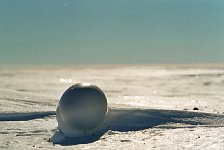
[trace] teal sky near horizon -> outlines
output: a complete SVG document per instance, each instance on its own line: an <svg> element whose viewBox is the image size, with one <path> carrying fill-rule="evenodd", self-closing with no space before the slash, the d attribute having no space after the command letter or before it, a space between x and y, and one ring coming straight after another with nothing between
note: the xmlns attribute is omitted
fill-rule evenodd
<svg viewBox="0 0 224 150"><path fill-rule="evenodd" d="M224 63L224 1L220 0L18 0L0 0L0 64L130 64L165 63Z"/></svg>

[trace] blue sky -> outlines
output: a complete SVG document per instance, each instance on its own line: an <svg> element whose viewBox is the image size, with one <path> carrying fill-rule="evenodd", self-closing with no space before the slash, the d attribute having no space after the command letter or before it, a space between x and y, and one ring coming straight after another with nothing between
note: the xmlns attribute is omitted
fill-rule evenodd
<svg viewBox="0 0 224 150"><path fill-rule="evenodd" d="M163 63L224 63L224 1L220 0L18 0L0 0L0 64L140 64Z"/></svg>

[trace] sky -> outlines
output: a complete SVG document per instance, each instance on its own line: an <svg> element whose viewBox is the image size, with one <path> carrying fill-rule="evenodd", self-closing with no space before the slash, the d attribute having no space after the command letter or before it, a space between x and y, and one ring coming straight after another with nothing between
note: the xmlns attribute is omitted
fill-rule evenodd
<svg viewBox="0 0 224 150"><path fill-rule="evenodd" d="M174 64L193 63L224 63L224 0L0 0L0 64L151 64L170 63Z"/></svg>

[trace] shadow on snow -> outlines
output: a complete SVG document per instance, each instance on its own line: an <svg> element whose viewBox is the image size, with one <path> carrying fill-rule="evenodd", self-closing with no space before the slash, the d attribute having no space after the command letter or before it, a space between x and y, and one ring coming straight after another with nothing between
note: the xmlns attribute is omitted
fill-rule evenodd
<svg viewBox="0 0 224 150"><path fill-rule="evenodd" d="M142 110L144 109L110 109L108 114L102 126L99 131L89 136L74 138L64 138L63 140L55 141L53 139L54 138L61 135L60 131L55 133L55 134L52 138L52 142L55 144L66 145L72 145L92 143L93 142L99 140L102 135L109 130L122 132L133 131L137 131L146 129L154 127L161 128L176 128L179 126L173 126L168 124L176 124L174 123L185 124L179 127L195 127L199 125L213 127L217 127L224 126L224 116L220 115L205 113L201 113L185 111L169 110L164 110L148 109Z"/></svg>
<svg viewBox="0 0 224 150"><path fill-rule="evenodd" d="M97 132L89 136L74 138L61 138L63 134L59 131L56 131L54 135L52 136L51 140L54 144L67 145L71 145L84 144L91 143L98 140L104 133L110 130L115 131L123 132L132 131L137 131L146 129L154 127L155 128L164 128L171 129L169 128L188 127L204 126L207 127L224 127L224 115L220 115L205 113L194 112L173 110L146 109L122 109L110 108L106 118L103 124ZM53 110L48 112L40 112L20 113L0 114L0 121L24 121L46 117L55 116L56 113ZM185 125L179 126L175 126L177 123Z"/></svg>

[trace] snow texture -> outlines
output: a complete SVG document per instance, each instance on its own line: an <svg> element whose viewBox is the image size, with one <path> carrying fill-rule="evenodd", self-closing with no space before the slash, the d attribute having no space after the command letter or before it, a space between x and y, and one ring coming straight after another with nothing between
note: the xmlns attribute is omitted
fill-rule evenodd
<svg viewBox="0 0 224 150"><path fill-rule="evenodd" d="M220 65L193 65L177 66L173 65L142 66L81 66L71 67L41 66L37 67L0 66L0 149L217 149L223 149L224 143L224 66ZM94 133L85 137L71 138L67 138L57 129L56 110L60 97L67 88L78 82L90 82L100 87L105 93L108 100L109 110L105 120L101 127Z"/></svg>

